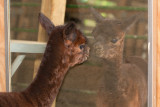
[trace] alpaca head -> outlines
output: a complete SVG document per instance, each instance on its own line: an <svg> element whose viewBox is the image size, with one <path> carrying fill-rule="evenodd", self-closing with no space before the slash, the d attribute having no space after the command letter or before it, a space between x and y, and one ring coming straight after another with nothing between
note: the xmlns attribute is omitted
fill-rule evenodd
<svg viewBox="0 0 160 107"><path fill-rule="evenodd" d="M65 48L65 55L68 55L69 56L67 60L70 62L70 66L75 66L73 65L78 64L82 63L87 60L87 59L89 55L89 49L90 49L87 45L87 40L85 36L80 32L81 31L77 29L74 23L70 22L72 23L67 24L64 28L63 32L63 36Z"/></svg>
<svg viewBox="0 0 160 107"><path fill-rule="evenodd" d="M45 29L49 36L49 39L46 50L47 50L48 47L48 53L50 53L54 54L54 58L60 57L61 58L60 63L69 65L69 67L71 67L77 64L84 63L82 62L86 61L89 55L89 49L90 49L87 45L87 41L86 37L82 34L80 30L77 29L75 24L72 22L69 23L63 26L54 26L54 25L46 16L41 13L39 15L39 21L43 28Z"/></svg>
<svg viewBox="0 0 160 107"><path fill-rule="evenodd" d="M134 23L135 23L138 18L137 15L135 15L126 19L120 20L113 20L105 19L97 12L92 8L91 10L97 22L97 24L92 33L96 41L93 47L95 52L96 56L103 58L107 58L108 59L113 58L117 56L123 52L120 51L123 51L123 45L124 41L125 33L130 26Z"/></svg>

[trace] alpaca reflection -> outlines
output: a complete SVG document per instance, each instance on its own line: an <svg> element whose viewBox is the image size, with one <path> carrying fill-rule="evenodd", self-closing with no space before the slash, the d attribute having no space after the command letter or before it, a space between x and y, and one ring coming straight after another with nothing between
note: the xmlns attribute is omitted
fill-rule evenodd
<svg viewBox="0 0 160 107"><path fill-rule="evenodd" d="M102 79L98 91L97 104L96 102L97 107L146 107L147 105L147 62L142 59L138 57L128 57L125 62L123 56L125 34L129 27L135 23L138 19L139 15L135 15L126 19L122 20L111 20L105 19L97 12L92 8L91 10L94 17L96 18L97 24L93 31L92 35L94 36L95 40L95 42L92 49L95 56L96 56L103 59L105 65L104 66Z"/></svg>

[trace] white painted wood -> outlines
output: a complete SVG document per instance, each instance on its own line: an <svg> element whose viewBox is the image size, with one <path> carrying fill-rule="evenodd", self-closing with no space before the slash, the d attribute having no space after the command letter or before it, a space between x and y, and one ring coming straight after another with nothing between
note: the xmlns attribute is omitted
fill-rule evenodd
<svg viewBox="0 0 160 107"><path fill-rule="evenodd" d="M11 40L10 43L10 52L21 53L44 53L46 47L46 43L44 42L29 41L17 40ZM93 37L86 37L89 39L93 39Z"/></svg>
<svg viewBox="0 0 160 107"><path fill-rule="evenodd" d="M10 43L10 52L21 53L44 53L46 45L46 43L44 42L28 41L18 40L11 40ZM90 39L94 39L95 38L89 36L86 38Z"/></svg>
<svg viewBox="0 0 160 107"><path fill-rule="evenodd" d="M16 71L23 61L26 55L18 55L12 64L11 69L11 78L13 76Z"/></svg>
<svg viewBox="0 0 160 107"><path fill-rule="evenodd" d="M44 53L46 45L46 43L42 42L27 41L15 40L11 40L10 50L11 52L22 53Z"/></svg>

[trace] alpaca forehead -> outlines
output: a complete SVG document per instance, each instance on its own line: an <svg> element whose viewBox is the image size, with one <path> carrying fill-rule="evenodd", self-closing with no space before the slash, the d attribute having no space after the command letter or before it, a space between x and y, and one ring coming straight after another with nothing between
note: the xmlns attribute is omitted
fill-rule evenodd
<svg viewBox="0 0 160 107"><path fill-rule="evenodd" d="M77 34L77 41L76 39L75 44L82 44L87 42L87 38L78 30L77 31L78 36Z"/></svg>
<svg viewBox="0 0 160 107"><path fill-rule="evenodd" d="M105 38L113 38L121 36L121 33L124 31L121 29L122 27L123 26L121 21L117 20L108 20L106 21L102 22L104 23L99 23L96 27L93 32L94 35L95 33L95 37L97 35L101 36L105 36Z"/></svg>
<svg viewBox="0 0 160 107"><path fill-rule="evenodd" d="M105 30L105 28L116 29L119 27L121 27L123 23L121 20L106 20L98 24L99 27L103 27Z"/></svg>
<svg viewBox="0 0 160 107"><path fill-rule="evenodd" d="M93 34L95 33L92 34L96 37L97 36L98 37L99 36L103 38L114 38L119 36L120 32L115 29L104 27L106 28L99 29L98 26L95 32L97 33Z"/></svg>

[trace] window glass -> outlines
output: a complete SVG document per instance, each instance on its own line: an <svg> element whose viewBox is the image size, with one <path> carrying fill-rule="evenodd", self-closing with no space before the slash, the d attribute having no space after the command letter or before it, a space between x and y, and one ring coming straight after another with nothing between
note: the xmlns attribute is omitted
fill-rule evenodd
<svg viewBox="0 0 160 107"><path fill-rule="evenodd" d="M66 6L65 19L65 23L73 21L77 26L87 37L89 45L91 49L90 54L88 61L69 70L65 78L60 91L57 97L56 102L56 107L125 107L131 107L131 105L136 105L133 107L138 107L147 106L147 76L148 72L147 68L148 52L148 6L148 0L67 0ZM41 0L11 0L11 40L20 40L37 41L38 37L38 14L41 8ZM16 71L12 78L12 91L19 91L24 89L30 84L33 79L34 70L38 68L38 65L36 65L37 58L42 58L42 54L13 53L12 54L11 60L12 64L18 55L26 55L25 59L20 66Z"/></svg>

